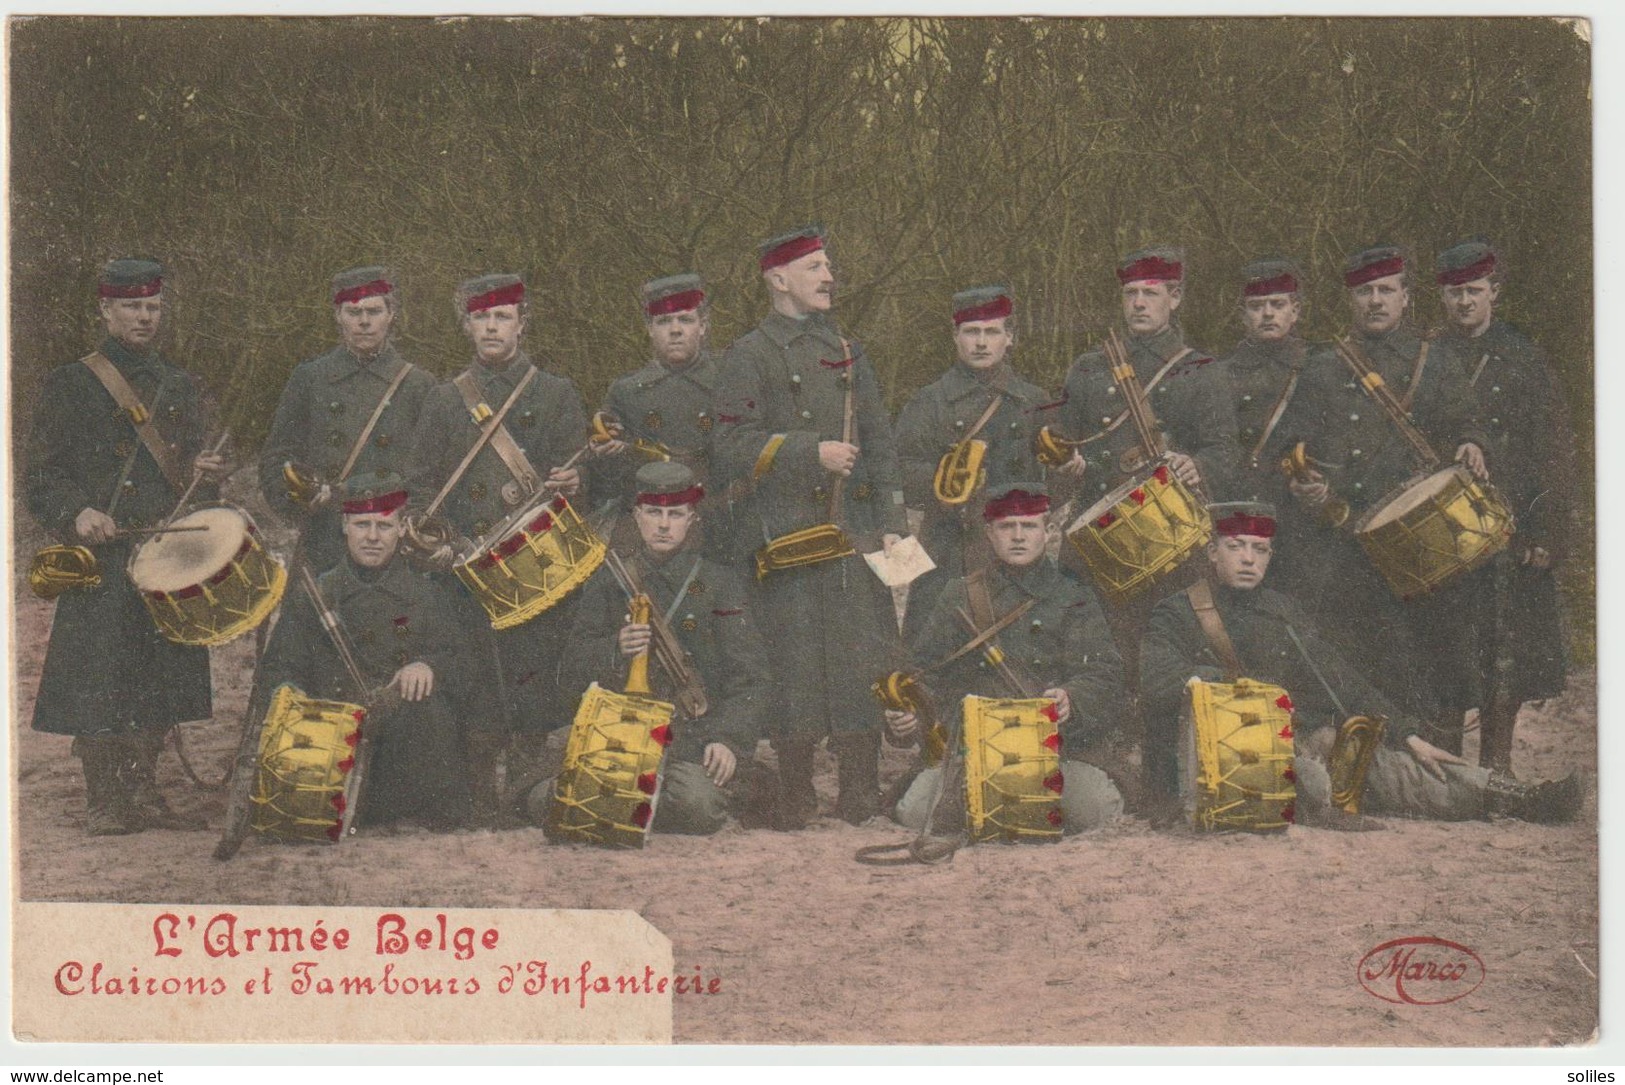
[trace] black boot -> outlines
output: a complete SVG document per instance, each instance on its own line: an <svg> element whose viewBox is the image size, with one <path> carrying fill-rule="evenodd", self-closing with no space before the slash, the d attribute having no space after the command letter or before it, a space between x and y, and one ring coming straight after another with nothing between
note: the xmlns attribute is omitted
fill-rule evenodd
<svg viewBox="0 0 1625 1085"><path fill-rule="evenodd" d="M167 729L142 728L124 737L124 754L120 769L131 806L142 827L171 830L183 830L193 827L171 809L157 785L156 779L158 762L164 746Z"/></svg>
<svg viewBox="0 0 1625 1085"><path fill-rule="evenodd" d="M1485 798L1486 812L1540 824L1556 824L1572 822L1577 816L1585 798L1585 787L1576 772L1561 780L1527 784L1497 773L1492 773L1486 786Z"/></svg>
<svg viewBox="0 0 1625 1085"><path fill-rule="evenodd" d="M141 827L119 777L119 768L125 757L123 737L111 735L77 737L73 743L73 752L80 757L86 784L86 833L91 836L125 835L141 831Z"/></svg>
<svg viewBox="0 0 1625 1085"><path fill-rule="evenodd" d="M783 831L794 831L808 827L818 819L818 802L813 783L813 770L817 739L809 734L776 736L772 743L778 759L779 795L772 815L774 828Z"/></svg>
<svg viewBox="0 0 1625 1085"><path fill-rule="evenodd" d="M838 759L838 783L837 816L851 824L859 825L880 813L879 778L879 755L880 737L877 729L859 732L844 732L832 736L830 740L831 749Z"/></svg>
<svg viewBox="0 0 1625 1085"><path fill-rule="evenodd" d="M552 788L539 789L537 785L556 779L562 767L562 748L553 751L546 732L520 732L514 734L508 745L502 809L497 827L504 828L525 824L539 824L546 819L546 806L551 803ZM536 819L534 807L539 802L542 808L541 820Z"/></svg>
<svg viewBox="0 0 1625 1085"><path fill-rule="evenodd" d="M505 733L473 731L466 735L466 767L471 799L470 824L475 827L493 828L498 824L500 808L497 774L498 759L508 739Z"/></svg>
<svg viewBox="0 0 1625 1085"><path fill-rule="evenodd" d="M1496 705L1480 710L1480 744L1478 764L1496 773L1512 777L1512 754L1514 729L1519 706Z"/></svg>

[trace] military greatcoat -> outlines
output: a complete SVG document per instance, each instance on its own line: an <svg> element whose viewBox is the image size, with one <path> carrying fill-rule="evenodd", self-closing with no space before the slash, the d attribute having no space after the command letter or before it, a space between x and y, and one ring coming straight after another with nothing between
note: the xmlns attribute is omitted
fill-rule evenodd
<svg viewBox="0 0 1625 1085"><path fill-rule="evenodd" d="M747 545L760 547L769 539L829 521L832 475L819 464L819 442L841 439L847 380L852 382L854 410L853 442L862 450L845 485L841 519L860 552L880 549L882 533L906 534L902 481L891 429L872 365L856 343L846 343L828 320L818 315L799 320L774 312L727 351L720 376L713 481L750 480L755 492L738 520ZM871 676L886 672L902 651L890 595L858 555L768 574L760 586L760 619L771 654L779 733L820 733L867 730L880 724L880 708L868 690Z"/></svg>
<svg viewBox="0 0 1625 1085"><path fill-rule="evenodd" d="M964 574L966 545L974 541L983 492L1006 483L1040 482L1045 474L1034 453L1039 409L1048 399L1043 390L1017 375L1007 364L993 370L976 370L957 361L941 378L920 390L903 409L897 424L897 444L908 505L925 511L920 541L938 567L910 584L905 632L911 642L947 581ZM1000 405L975 438L988 444L983 466L986 476L982 487L960 506L945 506L936 498L934 480L941 459L970 434L996 396Z"/></svg>
<svg viewBox="0 0 1625 1085"><path fill-rule="evenodd" d="M1227 491L1234 471L1236 426L1228 397L1210 355L1194 349L1172 367L1146 398L1172 450L1194 457L1210 499ZM1069 439L1086 439L1105 432L1127 409L1103 350L1093 350L1076 358L1067 374L1062 401L1038 420L1057 427ZM1091 506L1131 477L1121 469L1124 453L1138 448L1138 435L1132 421L1125 419L1115 430L1082 447L1086 467L1081 501ZM1171 325L1153 336L1125 336L1124 343L1142 388L1174 357L1187 348L1180 327Z"/></svg>
<svg viewBox="0 0 1625 1085"><path fill-rule="evenodd" d="M374 720L377 730L362 811L363 821L374 824L406 817L437 827L451 827L467 819L469 797L458 727L459 707L470 696L468 668L464 664L464 632L454 597L429 574L418 572L398 557L380 569L366 569L347 559L318 577L318 589L350 639L359 669L369 686L380 690L405 665L422 661L433 671L432 694L423 701L394 704ZM257 683L265 695L288 682L311 697L365 703L306 592L294 588L259 668Z"/></svg>
<svg viewBox="0 0 1625 1085"><path fill-rule="evenodd" d="M34 730L79 735L131 727L159 727L212 715L208 649L173 644L161 636L125 572L134 542L121 539L92 548L103 580L98 588L70 590L59 597L33 717ZM74 520L86 507L107 511L118 489L114 519L120 529L155 525L169 515L181 494L141 443L133 424L87 365L77 362L52 370L39 394L29 441L23 485L29 511L59 542L84 546L74 529ZM156 353L136 354L109 337L99 348L131 385L187 477L205 438L206 420L196 381ZM205 482L193 490L196 501L215 500L218 488ZM132 453L135 461L121 487L118 479Z"/></svg>
<svg viewBox="0 0 1625 1085"><path fill-rule="evenodd" d="M545 732L568 723L574 708L573 697L558 689L557 670L563 639L572 621L573 595L517 628L496 632L475 598L461 588L468 634L484 647L477 652L485 697L470 703L468 724L473 730ZM580 396L568 379L540 370L503 422L541 480L552 468L561 466L585 443L588 425ZM447 381L429 392L419 418L408 478L414 508L425 508L449 478L482 430L455 385ZM520 499L509 469L489 444L483 448L443 504L439 514L468 539L483 538L513 510ZM491 412L499 411L533 362L521 352L503 371L494 370L477 361L468 368ZM586 487L571 501L578 509L588 509Z"/></svg>
<svg viewBox="0 0 1625 1085"><path fill-rule="evenodd" d="M345 556L339 500L308 514L289 499L283 473L284 464L292 462L314 472L325 482L334 482L356 441L399 371L410 364L388 343L373 359L361 360L342 345L296 366L285 388L259 459L258 482L269 509L286 521L300 523L306 560L317 572L333 567ZM413 367L395 391L351 471L352 476L369 473L407 475L417 419L426 397L437 381L427 371Z"/></svg>

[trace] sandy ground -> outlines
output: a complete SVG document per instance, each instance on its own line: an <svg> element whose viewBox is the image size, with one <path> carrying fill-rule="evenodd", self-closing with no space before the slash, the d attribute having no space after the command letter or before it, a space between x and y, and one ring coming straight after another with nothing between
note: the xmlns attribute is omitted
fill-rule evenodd
<svg viewBox="0 0 1625 1085"><path fill-rule="evenodd" d="M729 828L712 839L655 837L641 854L547 845L539 829L435 835L413 829L366 834L337 848L268 846L252 838L229 864L212 860L225 799L188 783L171 749L160 767L167 793L198 830L95 839L84 836L82 778L65 739L28 730L52 606L16 591L16 884L22 900L633 909L672 938L677 966L724 978L722 995L677 1003L676 1038L691 1043L1020 1043L1053 1044L1542 1045L1586 1043L1598 1022L1598 865L1595 797L1575 825L1548 827L1501 820L1453 824L1390 821L1388 831L1349 835L1299 827L1269 838L1154 831L1137 819L1053 846L979 846L938 867L872 868L852 860L857 847L907 839L901 828L848 826L832 819L795 835ZM1485 982L1469 996L1443 1006L1394 1005L1374 998L1356 980L1356 963L1381 942L1429 934L1471 947L1484 962ZM1596 732L1595 673L1574 675L1569 694L1521 716L1515 760L1521 776L1546 778L1580 767L1595 792ZM251 638L214 651L217 720L184 728L191 760L215 777L234 746L247 683ZM821 754L819 787L833 808L834 763ZM888 750L886 776L902 772L906 759Z"/></svg>

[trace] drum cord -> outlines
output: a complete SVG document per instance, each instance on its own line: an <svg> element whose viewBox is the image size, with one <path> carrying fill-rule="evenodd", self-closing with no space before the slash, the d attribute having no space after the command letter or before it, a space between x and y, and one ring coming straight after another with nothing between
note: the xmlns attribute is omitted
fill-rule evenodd
<svg viewBox="0 0 1625 1085"><path fill-rule="evenodd" d="M182 736L182 725L176 724L170 729L176 753L185 774L198 788L207 791L220 791L226 788L234 775L237 759L236 750L232 751L223 774L217 782L211 782L204 779L197 772L187 754Z"/></svg>

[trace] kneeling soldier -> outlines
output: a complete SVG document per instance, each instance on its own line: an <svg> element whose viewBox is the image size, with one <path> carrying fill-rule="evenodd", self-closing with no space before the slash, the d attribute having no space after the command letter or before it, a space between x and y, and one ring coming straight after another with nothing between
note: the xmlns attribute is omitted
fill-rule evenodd
<svg viewBox="0 0 1625 1085"><path fill-rule="evenodd" d="M1042 485L1006 484L990 491L983 509L984 532L995 560L989 568L948 583L912 646L913 663L926 672L937 704L955 711L967 695L1007 698L1043 697L1054 700L1063 749L1061 806L1065 832L1098 829L1122 814L1121 793L1103 771L1083 761L1089 748L1111 735L1125 701L1121 661L1101 609L1091 592L1061 571L1046 555L1046 517L1050 501ZM910 828L923 828L941 768L923 770L896 806L895 819ZM886 734L896 744L915 740L921 725L913 712L886 711ZM985 638L974 650L955 655L974 638Z"/></svg>
<svg viewBox="0 0 1625 1085"><path fill-rule="evenodd" d="M1212 506L1216 537L1207 550L1213 578L1160 602L1153 612L1142 650L1142 687L1148 715L1178 718L1189 678L1224 682L1234 672L1287 690L1298 752L1293 764L1299 821L1327 815L1332 787L1322 758L1331 749L1333 729L1350 711L1387 717L1386 748L1376 749L1365 778L1364 811L1462 821L1494 813L1539 822L1572 821L1584 794L1578 777L1531 786L1471 765L1420 738L1418 720L1401 712L1319 636L1313 624L1291 599L1261 585L1273 554L1274 508L1252 502Z"/></svg>
<svg viewBox="0 0 1625 1085"><path fill-rule="evenodd" d="M581 690L594 681L606 688L622 689L631 659L649 650L658 665L649 669L652 697L678 706L672 725L675 738L665 757L662 789L653 828L665 832L711 834L727 821L728 794L724 789L752 759L767 705L767 665L765 651L751 617L742 580L729 569L704 558L690 540L704 492L689 467L671 462L656 462L639 468L633 517L643 542L637 554L623 565L629 584L618 583L618 571L606 563L584 587L575 624L562 664L563 688ZM673 675L668 664L674 654L652 643L657 634L652 625L629 620L627 588L647 595L675 641L675 659L686 658L689 674ZM532 787L522 799L527 816L538 823L545 821L554 788L551 780ZM685 710L685 691L692 695L697 684L709 706L697 719Z"/></svg>

